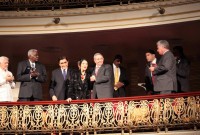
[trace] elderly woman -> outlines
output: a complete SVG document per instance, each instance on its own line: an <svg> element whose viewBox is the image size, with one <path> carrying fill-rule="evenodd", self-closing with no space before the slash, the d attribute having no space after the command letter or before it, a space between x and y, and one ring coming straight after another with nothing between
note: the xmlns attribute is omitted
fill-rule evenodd
<svg viewBox="0 0 200 135"><path fill-rule="evenodd" d="M12 89L11 91L11 89L15 87L14 78L11 72L9 70L8 72L9 59L7 57L3 56L1 56L0 59L0 102L3 101L13 101Z"/></svg>

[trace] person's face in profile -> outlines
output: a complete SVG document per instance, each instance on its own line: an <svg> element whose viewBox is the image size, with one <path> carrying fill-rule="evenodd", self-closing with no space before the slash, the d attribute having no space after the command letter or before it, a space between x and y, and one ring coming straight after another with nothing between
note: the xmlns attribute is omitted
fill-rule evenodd
<svg viewBox="0 0 200 135"><path fill-rule="evenodd" d="M164 47L161 45L157 44L157 52L161 55L163 55L164 51Z"/></svg>
<svg viewBox="0 0 200 135"><path fill-rule="evenodd" d="M65 59L63 59L59 61L59 66L63 69L69 68L68 67L68 61Z"/></svg>
<svg viewBox="0 0 200 135"><path fill-rule="evenodd" d="M152 54L148 52L146 54L146 59L148 62L152 62L155 58L155 54Z"/></svg>
<svg viewBox="0 0 200 135"><path fill-rule="evenodd" d="M103 56L101 55L97 55L94 57L94 61L97 66L101 66L103 64L104 60Z"/></svg>
<svg viewBox="0 0 200 135"><path fill-rule="evenodd" d="M115 59L113 63L114 63L116 67L119 67L121 63L121 60L119 59Z"/></svg>
<svg viewBox="0 0 200 135"><path fill-rule="evenodd" d="M36 51L32 52L32 53L29 57L29 59L33 62L39 61L38 60L39 58L38 51Z"/></svg>
<svg viewBox="0 0 200 135"><path fill-rule="evenodd" d="M8 69L9 61L9 60L4 59L0 64L1 69L6 70Z"/></svg>
<svg viewBox="0 0 200 135"><path fill-rule="evenodd" d="M88 67L88 62L85 60L84 60L80 63L80 67L81 71L86 71Z"/></svg>

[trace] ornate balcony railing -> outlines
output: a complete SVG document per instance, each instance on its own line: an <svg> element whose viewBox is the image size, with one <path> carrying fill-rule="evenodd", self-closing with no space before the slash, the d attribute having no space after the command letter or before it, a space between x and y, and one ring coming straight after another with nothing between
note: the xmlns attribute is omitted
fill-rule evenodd
<svg viewBox="0 0 200 135"><path fill-rule="evenodd" d="M0 102L0 134L11 134L46 133L78 132L83 132L87 134L92 133L96 134L99 131L126 131L130 133L130 134L136 130L145 129L163 130L167 131L169 128L188 127L192 127L195 129L200 126L200 92L193 93L188 93L165 95L145 96L135 97L106 99L96 100L75 100L68 104L66 101L58 101L54 102L50 101L32 102Z"/></svg>
<svg viewBox="0 0 200 135"><path fill-rule="evenodd" d="M92 7L101 6L118 5L135 3L153 1L155 1L155 0L4 0L0 0L0 9L1 11L14 10L46 10L62 9L75 8ZM160 0L156 0L157 1L161 1ZM162 1L164 1L165 0L161 0Z"/></svg>

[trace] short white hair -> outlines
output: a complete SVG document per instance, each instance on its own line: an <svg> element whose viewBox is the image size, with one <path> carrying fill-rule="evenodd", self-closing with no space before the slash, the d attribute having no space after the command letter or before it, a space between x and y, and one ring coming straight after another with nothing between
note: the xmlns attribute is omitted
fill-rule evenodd
<svg viewBox="0 0 200 135"><path fill-rule="evenodd" d="M94 56L94 58L99 55L103 57L104 56L100 53L95 53Z"/></svg>
<svg viewBox="0 0 200 135"><path fill-rule="evenodd" d="M166 40L160 40L157 42L157 46L161 46L167 49L170 49L169 42Z"/></svg>
<svg viewBox="0 0 200 135"><path fill-rule="evenodd" d="M32 56L33 54L33 52L37 52L39 50L34 49L30 49L28 52L28 56Z"/></svg>
<svg viewBox="0 0 200 135"><path fill-rule="evenodd" d="M6 59L8 62L9 58L5 56L1 56L0 59L0 63L4 62Z"/></svg>

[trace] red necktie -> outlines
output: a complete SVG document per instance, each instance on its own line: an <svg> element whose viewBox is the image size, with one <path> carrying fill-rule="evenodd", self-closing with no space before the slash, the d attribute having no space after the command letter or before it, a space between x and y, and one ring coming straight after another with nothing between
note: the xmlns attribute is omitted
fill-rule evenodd
<svg viewBox="0 0 200 135"><path fill-rule="evenodd" d="M95 70L95 74L97 77L98 71L100 67L96 67Z"/></svg>

